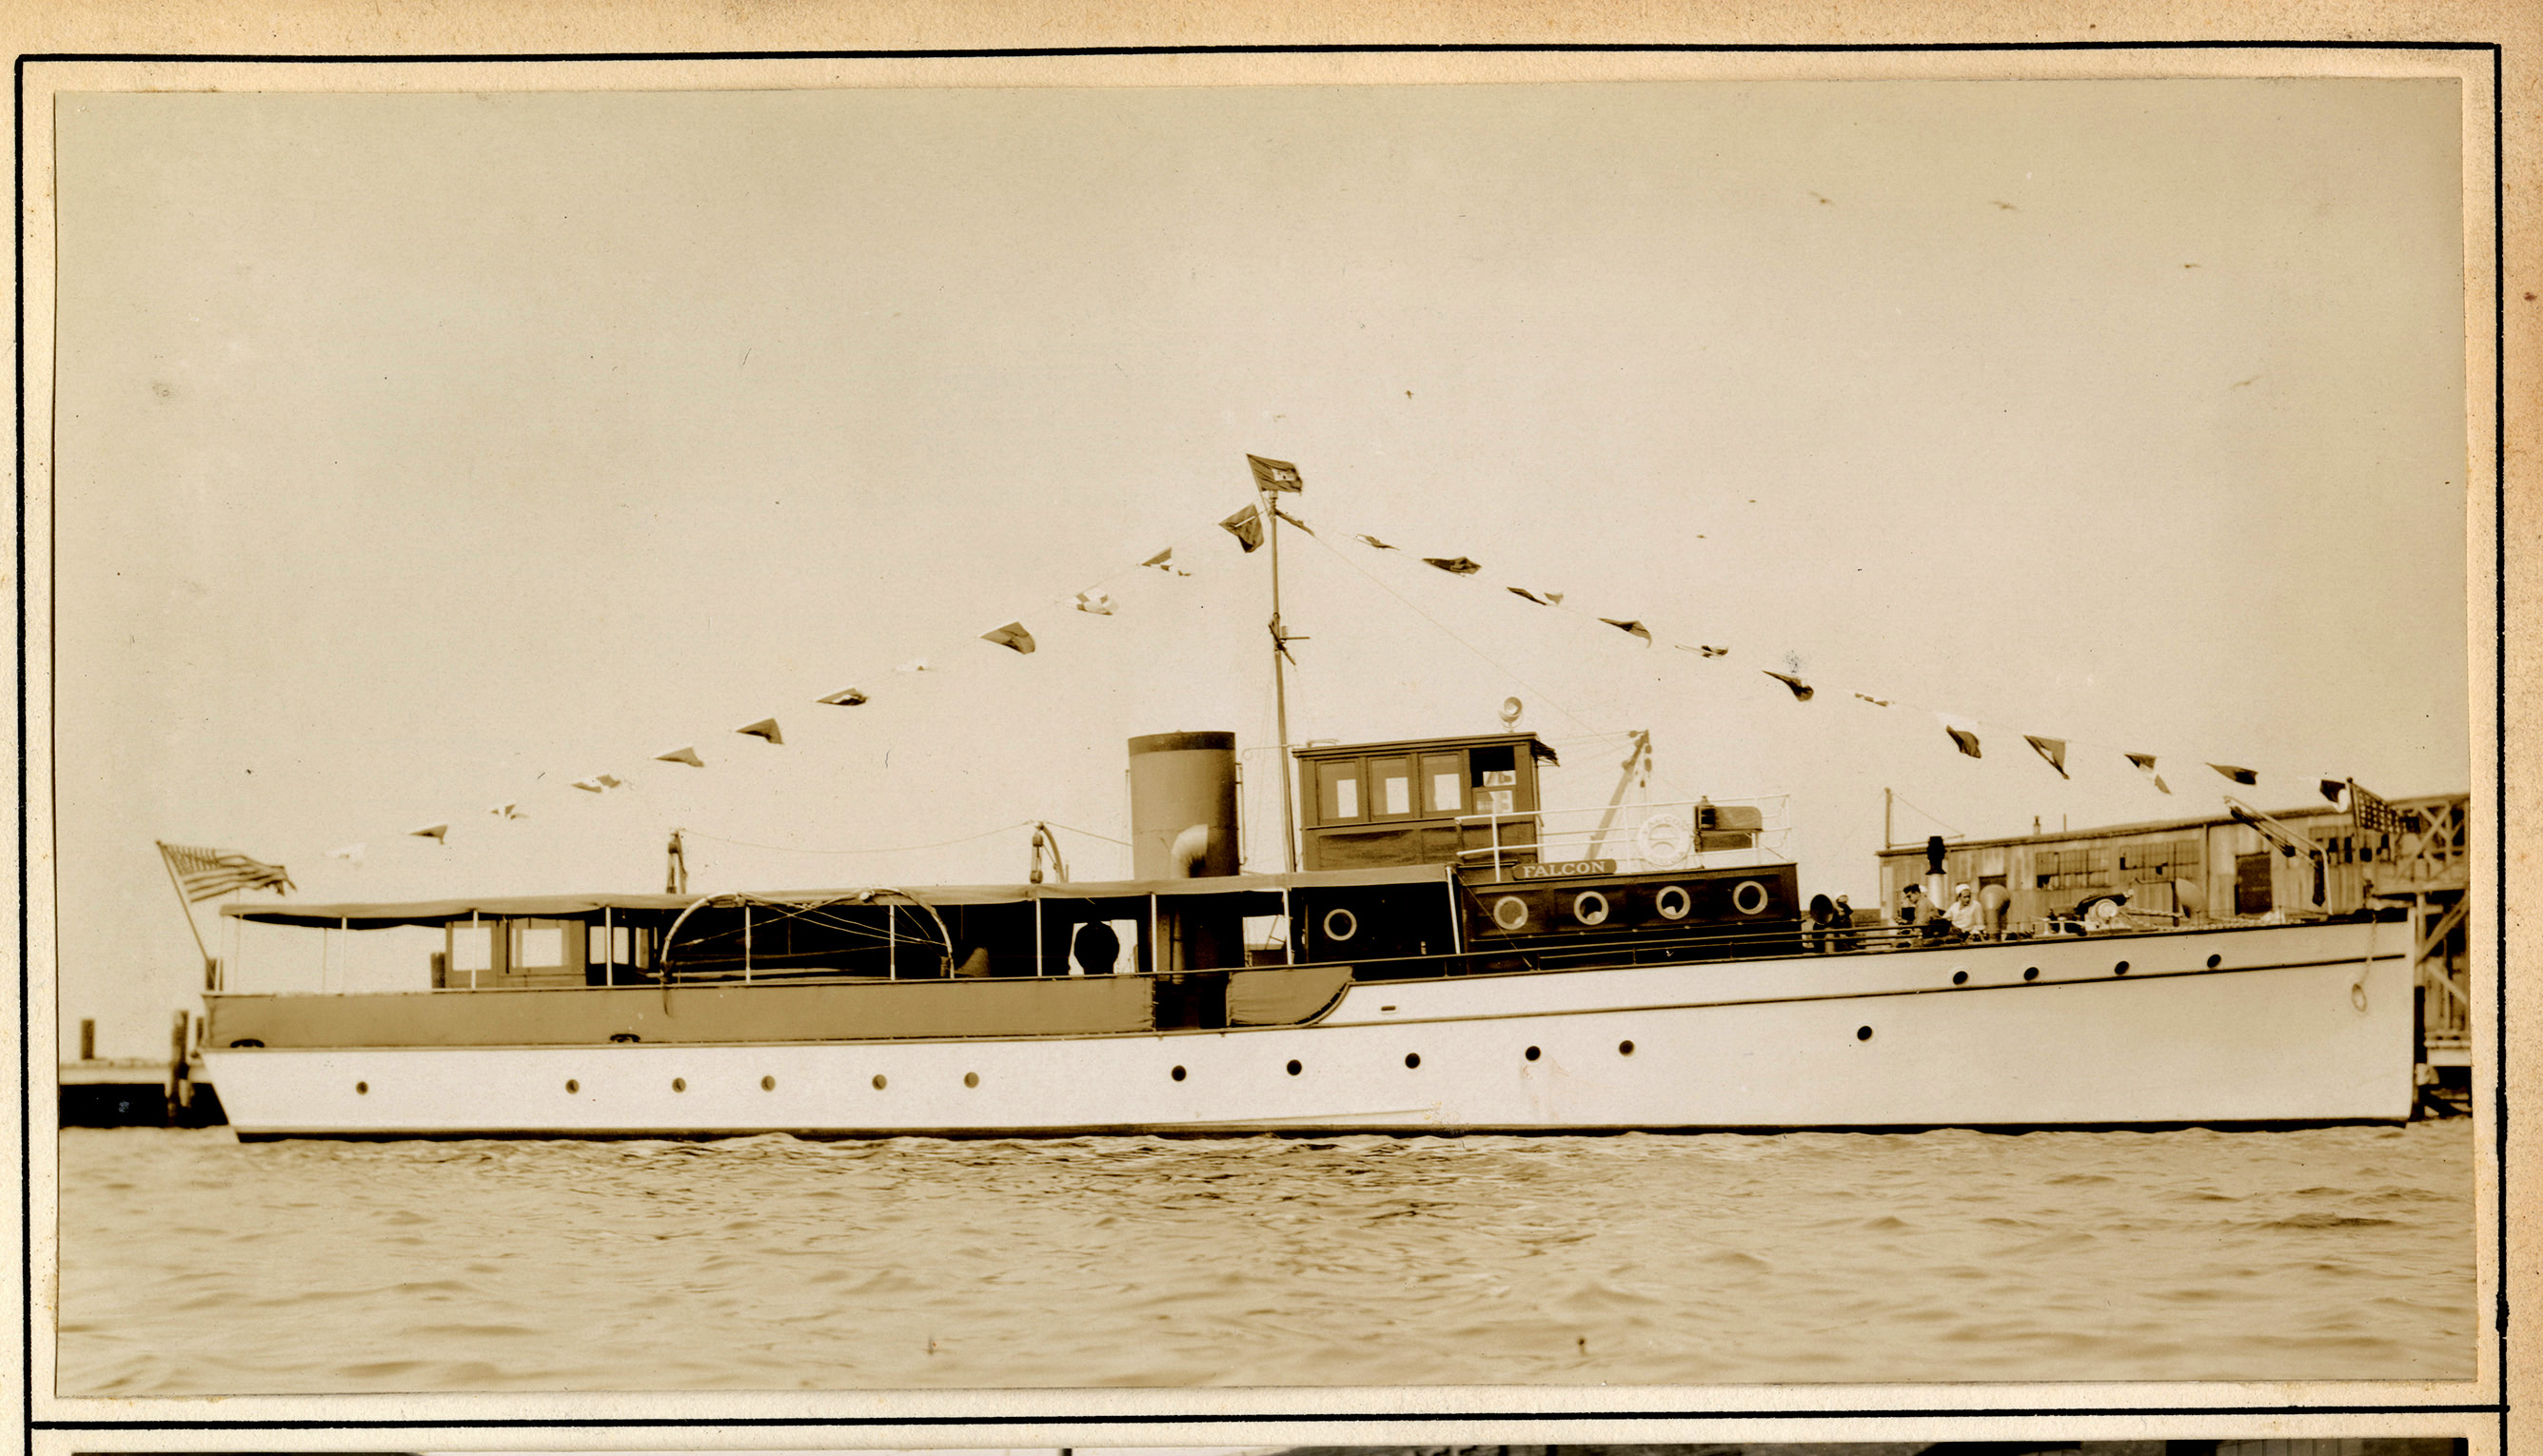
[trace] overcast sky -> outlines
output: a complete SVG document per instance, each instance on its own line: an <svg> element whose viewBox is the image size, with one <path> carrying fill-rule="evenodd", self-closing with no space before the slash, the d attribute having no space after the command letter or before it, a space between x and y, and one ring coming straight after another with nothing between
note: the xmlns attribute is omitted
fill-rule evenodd
<svg viewBox="0 0 2543 1456"><path fill-rule="evenodd" d="M223 845L287 865L306 899L659 887L666 828L687 828L696 888L1022 879L1029 818L1057 821L1081 877L1126 872L1123 738L1142 731L1226 728L1262 751L1272 734L1265 566L1212 524L1250 499L1245 451L1297 462L1312 538L1283 533L1294 739L1490 731L1505 695L1566 751L1559 801L1603 803L1630 728L1654 731L1662 797L1787 795L1807 890L1871 890L1885 785L1901 795L1900 833L1993 834L2217 810L2216 760L2259 768L2265 807L2305 804L2324 773L2398 795L2468 788L2459 101L2452 82L2286 80L407 96L110 95L61 102L56 692L64 1018L98 1017L106 1055L154 1053L194 976L193 951L150 841ZM1273 865L1272 752L1250 751L1253 861ZM2023 731L2074 739L2066 782L2022 745ZM1931 710L1976 720L1985 757L1959 757ZM1019 617L1040 644L1027 658L972 639ZM2130 770L2119 749L2158 753L2171 796ZM1482 562L1467 581L1422 566L1425 554ZM1100 585L1111 617L1049 605ZM1503 586L1566 592L1566 612L1529 605ZM782 748L730 731L774 714ZM595 797L566 786L598 771L631 787ZM1137 567L1170 542L1188 577ZM1651 648L1594 618L1648 622ZM649 761L691 743L706 769ZM1819 686L1800 704L1764 668ZM856 683L866 707L812 703Z"/></svg>

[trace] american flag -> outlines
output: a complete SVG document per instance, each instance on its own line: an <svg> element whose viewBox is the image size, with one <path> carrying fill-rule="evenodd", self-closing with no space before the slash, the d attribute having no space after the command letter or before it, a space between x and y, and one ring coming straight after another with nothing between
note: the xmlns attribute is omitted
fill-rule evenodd
<svg viewBox="0 0 2543 1456"><path fill-rule="evenodd" d="M278 893L294 888L283 867L266 864L237 851L155 842L188 903L210 899L238 889L274 888Z"/></svg>
<svg viewBox="0 0 2543 1456"><path fill-rule="evenodd" d="M2362 833L2400 834L2405 831L2400 814L2390 804L2350 780L2349 784L2352 816L2357 829Z"/></svg>

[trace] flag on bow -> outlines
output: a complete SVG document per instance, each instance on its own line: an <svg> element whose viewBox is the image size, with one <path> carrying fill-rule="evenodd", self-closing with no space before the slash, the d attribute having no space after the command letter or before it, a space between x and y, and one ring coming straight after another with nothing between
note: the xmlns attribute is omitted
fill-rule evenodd
<svg viewBox="0 0 2543 1456"><path fill-rule="evenodd" d="M1291 463L1268 459L1250 454L1246 457L1259 489L1263 491L1296 493L1302 491L1302 481L1296 466Z"/></svg>
<svg viewBox="0 0 2543 1456"><path fill-rule="evenodd" d="M2066 743L2061 739L2026 734L2024 739L2064 779L2071 778L2064 766Z"/></svg>
<svg viewBox="0 0 2543 1456"><path fill-rule="evenodd" d="M273 888L279 893L294 888L283 866L266 864L237 851L154 842L185 899L191 904L240 889Z"/></svg>

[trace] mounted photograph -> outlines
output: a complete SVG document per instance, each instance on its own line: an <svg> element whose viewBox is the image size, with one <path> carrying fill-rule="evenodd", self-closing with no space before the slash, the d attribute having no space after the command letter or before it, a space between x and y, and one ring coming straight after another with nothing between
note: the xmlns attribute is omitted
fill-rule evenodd
<svg viewBox="0 0 2543 1456"><path fill-rule="evenodd" d="M50 904L34 992L60 1073L38 1132L52 1174L56 1397L1157 1387L2469 1380L2477 1374L2497 898L2486 375L2468 366L2467 84L2453 75L1730 77L1470 84L1080 84L1065 57L1013 82L644 90L643 71L350 85L84 86L48 95L53 270L45 493L33 516ZM2257 1442L2168 1442L2112 1456L2260 1456Z"/></svg>

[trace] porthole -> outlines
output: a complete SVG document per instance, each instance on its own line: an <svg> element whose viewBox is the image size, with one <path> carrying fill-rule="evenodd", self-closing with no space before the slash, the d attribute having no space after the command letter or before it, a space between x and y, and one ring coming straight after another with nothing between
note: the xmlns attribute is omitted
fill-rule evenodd
<svg viewBox="0 0 2543 1456"><path fill-rule="evenodd" d="M1170 1077L1177 1082L1181 1082L1187 1079L1187 1069L1181 1065L1176 1065L1171 1070Z"/></svg>
<svg viewBox="0 0 2543 1456"><path fill-rule="evenodd" d="M1661 918L1671 920L1684 919L1691 911L1692 905L1690 893L1681 885L1671 884L1661 887L1657 893L1654 900L1654 909Z"/></svg>
<svg viewBox="0 0 2543 1456"><path fill-rule="evenodd" d="M1541 1050L1539 1046L1531 1045L1525 1048L1524 1056L1527 1061L1537 1061L1541 1056Z"/></svg>
<svg viewBox="0 0 2543 1456"><path fill-rule="evenodd" d="M2206 968L2213 969L2218 968L2221 964L2221 955L2211 955L2206 958L2205 964Z"/></svg>
<svg viewBox="0 0 2543 1456"><path fill-rule="evenodd" d="M963 1077L963 1085L967 1088L976 1088L979 1084L979 1075L975 1072L966 1072Z"/></svg>
<svg viewBox="0 0 2543 1456"><path fill-rule="evenodd" d="M1755 915L1764 911L1770 902L1769 892L1760 881L1751 880L1742 881L1733 890L1733 905L1742 915Z"/></svg>
<svg viewBox="0 0 2543 1456"><path fill-rule="evenodd" d="M367 1095L368 1089L367 1081L360 1081L356 1083L355 1088L357 1095Z"/></svg>
<svg viewBox="0 0 2543 1456"><path fill-rule="evenodd" d="M579 1090L578 1080L569 1079L565 1084L565 1089L570 1095L578 1094Z"/></svg>
<svg viewBox="0 0 2543 1456"><path fill-rule="evenodd" d="M1635 1044L1631 1039L1620 1041L1617 1049L1620 1055L1629 1056L1633 1055L1635 1051Z"/></svg>
<svg viewBox="0 0 2543 1456"><path fill-rule="evenodd" d="M228 1044L234 1049L261 1048L266 1045L261 1039L251 1037L234 1040Z"/></svg>
<svg viewBox="0 0 2543 1456"><path fill-rule="evenodd" d="M2033 966L2025 969L2023 977L2026 982L2036 981L2041 973L2038 967Z"/></svg>
<svg viewBox="0 0 2543 1456"><path fill-rule="evenodd" d="M760 1080L760 1086L763 1091L773 1091L776 1086L776 1081L773 1076L763 1076Z"/></svg>
<svg viewBox="0 0 2543 1456"><path fill-rule="evenodd" d="M1421 1065L1421 1057L1419 1053L1408 1053L1405 1058L1405 1064L1408 1069L1417 1068Z"/></svg>
<svg viewBox="0 0 2543 1456"><path fill-rule="evenodd" d="M2130 962L2123 960L2117 962L2114 971L2115 975L2124 976L2130 970Z"/></svg>
<svg viewBox="0 0 2543 1456"><path fill-rule="evenodd" d="M618 1033L612 1035L609 1039L614 1043L636 1043L641 1041L641 1037L638 1034L626 1033Z"/></svg>
<svg viewBox="0 0 2543 1456"><path fill-rule="evenodd" d="M1858 1027L1856 1037L1859 1041L1867 1041L1873 1038L1874 1034L1873 1029L1868 1026Z"/></svg>
<svg viewBox="0 0 2543 1456"><path fill-rule="evenodd" d="M1596 890L1587 890L1577 895L1573 903L1573 912L1576 919L1583 925L1596 925L1605 921L1609 914L1609 905L1605 896Z"/></svg>
<svg viewBox="0 0 2543 1456"><path fill-rule="evenodd" d="M686 1089L686 1083L684 1078L674 1078L671 1085L674 1093L684 1093Z"/></svg>
<svg viewBox="0 0 2543 1456"><path fill-rule="evenodd" d="M1953 985L1965 985L1967 980L1967 972L1964 970L1957 970L1953 973L1952 980Z"/></svg>
<svg viewBox="0 0 2543 1456"><path fill-rule="evenodd" d="M1337 908L1327 912L1322 922L1325 935L1330 940L1337 943L1349 941L1356 933L1357 925L1355 916L1349 909Z"/></svg>
<svg viewBox="0 0 2543 1456"><path fill-rule="evenodd" d="M887 1084L886 1076L879 1073L872 1078L872 1086L877 1090L884 1090Z"/></svg>
<svg viewBox="0 0 2543 1456"><path fill-rule="evenodd" d="M1492 913L1495 924L1504 931L1518 931L1529 922L1529 910L1526 901L1517 895L1503 895L1494 902Z"/></svg>
<svg viewBox="0 0 2543 1456"><path fill-rule="evenodd" d="M1289 1076L1299 1076L1302 1071L1302 1065L1300 1061L1293 1059L1286 1063L1286 1070Z"/></svg>

